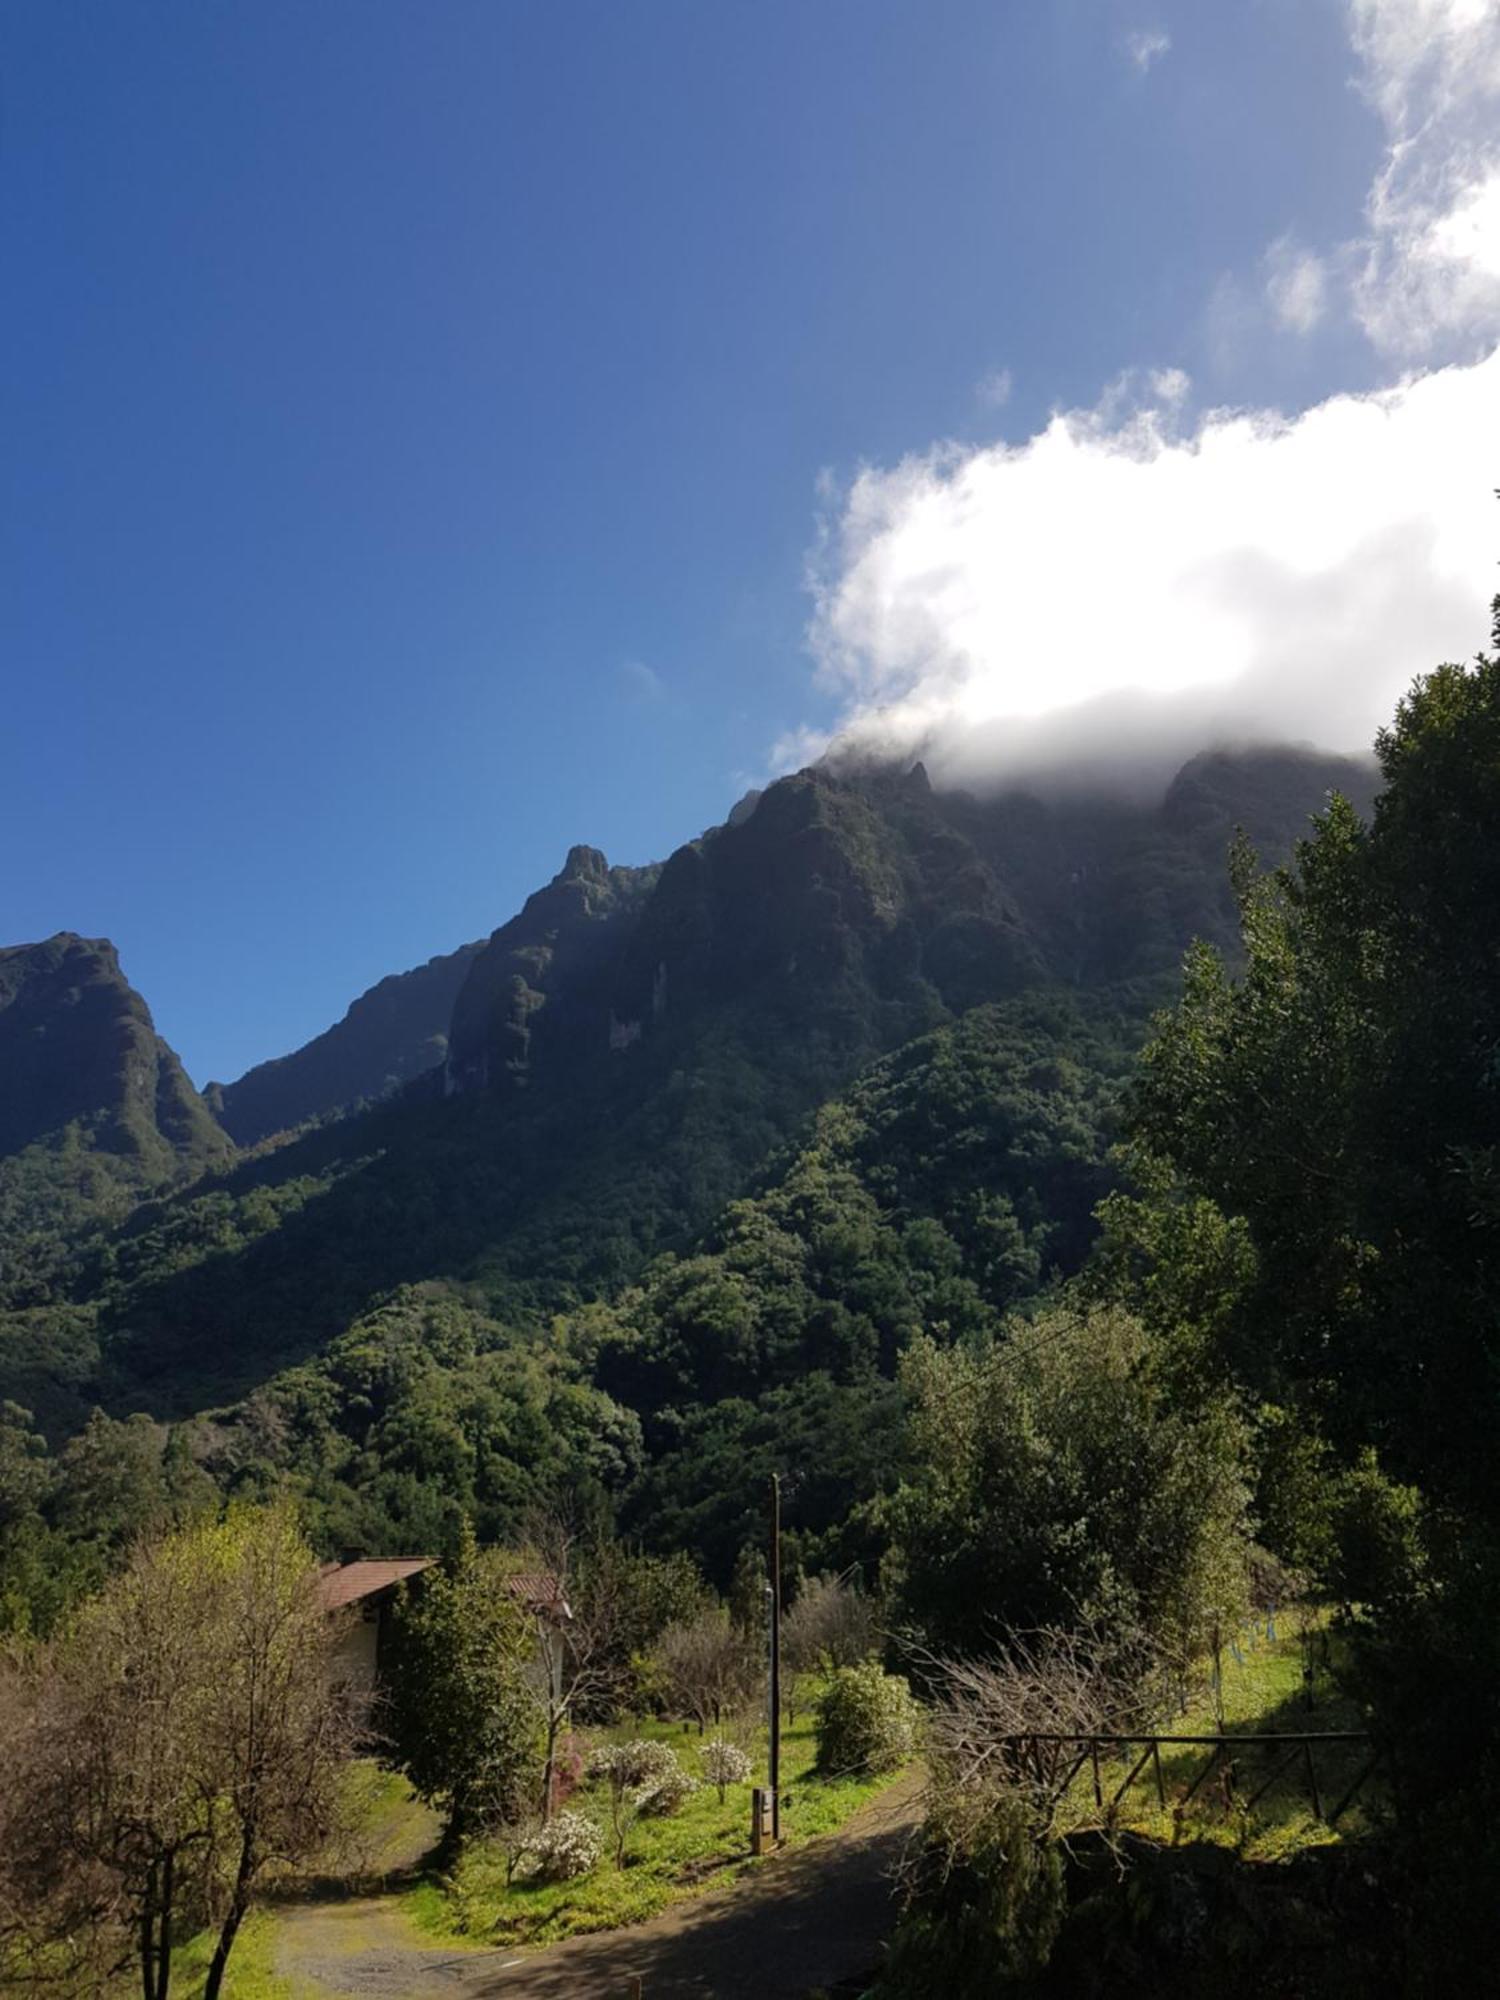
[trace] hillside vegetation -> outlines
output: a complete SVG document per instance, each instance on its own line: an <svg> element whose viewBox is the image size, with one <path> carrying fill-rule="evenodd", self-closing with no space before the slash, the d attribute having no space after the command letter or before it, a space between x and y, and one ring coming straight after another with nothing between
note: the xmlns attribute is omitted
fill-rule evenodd
<svg viewBox="0 0 1500 2000"><path fill-rule="evenodd" d="M1484 1804L1496 1757L1500 1512L1494 1452L1495 1019L1500 659L1427 674L1378 741L1379 797L1329 791L1327 764L1270 753L1195 759L1158 807L936 796L917 772L800 773L655 870L618 869L587 847L471 960L442 1060L386 1101L228 1157L173 1156L141 1200L20 1241L6 1275L0 1432L0 1620L28 1658L68 1660L73 1607L109 1601L129 1548L160 1548L233 1501L253 1520L288 1496L313 1547L424 1551L446 1560L401 1612L388 1757L447 1820L446 1887L423 1890L431 1923L551 1924L633 1908L625 1835L676 1867L714 1811L645 1753L666 1718L742 1728L762 1699L766 1483L781 1477L787 1612L855 1635L806 1652L828 1774L829 1688L872 1716L921 1711L933 1788L881 1994L1231 1991L1363 1993L1379 1968L1402 1993L1470 1991L1498 1862ZM1282 1784L1259 1819L1229 1784L1195 1806L1189 1755L1163 1755L1161 1799L1110 1812L1038 1742L1112 1745L1183 1719L1209 1735L1253 1717L1277 1732L1329 1725L1354 1738L1325 1767L1341 1789L1367 1747L1380 1774L1335 1831L1327 1800ZM509 1587L517 1568L568 1579L579 1749L528 1677L533 1640ZM1320 1641L1316 1665L1266 1645L1238 1713L1225 1653L1245 1654L1271 1612ZM551 1835L563 1773L591 1826ZM67 1141L85 1159L104 1149L102 1123Z"/></svg>

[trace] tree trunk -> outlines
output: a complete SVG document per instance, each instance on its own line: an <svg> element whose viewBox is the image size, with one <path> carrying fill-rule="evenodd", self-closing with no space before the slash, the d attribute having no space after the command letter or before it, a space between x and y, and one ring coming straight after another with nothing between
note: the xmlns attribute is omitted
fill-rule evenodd
<svg viewBox="0 0 1500 2000"><path fill-rule="evenodd" d="M145 1893L143 1899L140 1922L139 1949L144 2000L157 2000L156 1985L154 1975L157 1865L154 1861L148 1869Z"/></svg>
<svg viewBox="0 0 1500 2000"><path fill-rule="evenodd" d="M553 1816L556 1773L556 1743L561 1724L561 1713L549 1711L546 1735L546 1745L543 1778L542 1816L544 1824L550 1822Z"/></svg>
<svg viewBox="0 0 1500 2000"><path fill-rule="evenodd" d="M241 1852L230 1904L218 1938L203 1990L203 2000L220 2000L223 1979L229 1956L239 1928L248 1907L253 1875L253 1831L247 1830L242 1839Z"/></svg>
<svg viewBox="0 0 1500 2000"><path fill-rule="evenodd" d="M175 1854L169 1850L163 1861L161 1902L159 1924L156 2000L168 2000L172 1941L171 1933Z"/></svg>

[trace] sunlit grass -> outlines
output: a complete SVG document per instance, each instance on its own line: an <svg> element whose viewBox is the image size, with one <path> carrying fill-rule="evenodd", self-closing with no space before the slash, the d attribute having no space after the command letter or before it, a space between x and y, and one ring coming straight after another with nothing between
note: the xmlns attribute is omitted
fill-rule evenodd
<svg viewBox="0 0 1500 2000"><path fill-rule="evenodd" d="M252 1910L242 1925L227 1963L224 1992L227 2000L295 2000L294 1989L275 1973L275 1920L269 1912ZM189 1939L174 1953L171 1991L176 2000L200 2000L218 1933L206 1930ZM138 1977L120 1988L122 1993L139 1992Z"/></svg>
<svg viewBox="0 0 1500 2000"><path fill-rule="evenodd" d="M1208 1746L1164 1747L1160 1759L1166 1806L1159 1801L1154 1770L1149 1760L1118 1804L1112 1804L1115 1792L1145 1746L1137 1744L1121 1756L1100 1759L1105 1814L1096 1805L1091 1772L1086 1765L1075 1778L1061 1817L1068 1829L1101 1822L1165 1841L1203 1841L1232 1848L1249 1860L1275 1860L1310 1846L1331 1845L1367 1832L1382 1795L1378 1772L1332 1827L1313 1810L1304 1764L1298 1759L1251 1808L1247 1803L1273 1770L1266 1751L1247 1752L1232 1789L1224 1784L1221 1765L1188 1800L1187 1795L1211 1755ZM1225 1733L1288 1733L1361 1730L1365 1722L1355 1703L1337 1688L1324 1660L1331 1639L1323 1615L1291 1613L1278 1620L1273 1634L1263 1619L1243 1627L1223 1650L1220 1700ZM1317 1745L1313 1754L1321 1805L1326 1813L1340 1800L1370 1755L1365 1745ZM1211 1684L1203 1683L1192 1693L1185 1711L1159 1720L1157 1730L1166 1735L1211 1735L1220 1728ZM1304 1675L1310 1629L1318 1665L1310 1687Z"/></svg>
<svg viewBox="0 0 1500 2000"><path fill-rule="evenodd" d="M716 1788L706 1782L674 1816L638 1820L630 1832L623 1870L613 1864L607 1792L602 1786L585 1785L568 1802L569 1809L586 1812L602 1828L606 1858L584 1878L564 1883L506 1882L505 1859L492 1845L474 1844L447 1880L422 1883L405 1897L406 1911L429 1933L505 1945L547 1943L571 1935L641 1922L672 1903L728 1881L757 1864L750 1854L751 1786L730 1786L721 1805ZM865 1802L893 1782L892 1777L822 1779L816 1774L813 1727L806 1718L782 1728L783 1840L790 1845L836 1830ZM669 1742L692 1775L702 1777L699 1736L678 1726L642 1721L606 1733L612 1739L649 1736ZM747 1747L756 1763L755 1782L765 1782L765 1729Z"/></svg>

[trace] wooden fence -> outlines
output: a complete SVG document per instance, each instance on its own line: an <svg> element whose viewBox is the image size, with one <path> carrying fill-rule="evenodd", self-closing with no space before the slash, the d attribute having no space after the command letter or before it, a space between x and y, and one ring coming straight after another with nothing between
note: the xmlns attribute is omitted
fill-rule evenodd
<svg viewBox="0 0 1500 2000"><path fill-rule="evenodd" d="M1282 1779L1294 1774L1309 1798L1315 1816L1330 1826L1336 1823L1383 1760L1386 1750L1365 1731L1326 1732L1082 1735L1031 1733L994 1739L992 1750L1004 1748L1057 1798L1066 1793L1087 1765L1090 1771L1096 1808L1106 1809L1104 1759L1140 1751L1107 1803L1116 1808L1133 1785L1146 1778L1148 1766L1162 1809L1168 1806L1168 1787L1162 1764L1162 1749L1205 1748L1209 1754L1176 1804L1187 1806L1217 1769L1229 1795L1247 1786L1241 1803L1248 1811ZM1367 1753L1356 1775L1326 1812L1318 1772L1318 1752L1330 1753L1335 1746L1363 1746Z"/></svg>

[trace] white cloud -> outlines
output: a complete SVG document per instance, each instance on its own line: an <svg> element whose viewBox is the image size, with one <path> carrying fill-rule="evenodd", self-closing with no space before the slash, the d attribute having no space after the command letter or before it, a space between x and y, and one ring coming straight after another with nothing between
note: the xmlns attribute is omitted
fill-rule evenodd
<svg viewBox="0 0 1500 2000"><path fill-rule="evenodd" d="M1149 377L1152 394L1161 404L1175 408L1186 400L1192 390L1192 379L1182 368L1170 367L1153 371Z"/></svg>
<svg viewBox="0 0 1500 2000"><path fill-rule="evenodd" d="M1002 408L1010 399L1013 388L1012 371L1008 368L1001 368L990 372L981 379L976 388L976 395L982 404L990 408Z"/></svg>
<svg viewBox="0 0 1500 2000"><path fill-rule="evenodd" d="M638 659L628 659L620 665L619 674L622 685L628 696L639 702L653 702L661 699L665 692L665 686L659 674L646 663Z"/></svg>
<svg viewBox="0 0 1500 2000"><path fill-rule="evenodd" d="M1132 32L1125 37L1126 52L1134 67L1143 74L1170 51L1172 44L1170 35L1162 28L1148 28Z"/></svg>
<svg viewBox="0 0 1500 2000"><path fill-rule="evenodd" d="M1369 234L1345 251L1354 264L1352 284L1355 311L1367 335L1382 351L1406 357L1470 352L1500 336L1500 5L1494 0L1349 0L1350 33L1361 68L1361 86L1386 125L1390 145L1368 202Z"/></svg>
<svg viewBox="0 0 1500 2000"><path fill-rule="evenodd" d="M1282 237L1272 246L1265 259L1267 275L1266 290L1276 319L1282 326L1303 335L1312 332L1325 317L1328 309L1328 275L1325 261L1314 252L1298 248L1289 237Z"/></svg>
<svg viewBox="0 0 1500 2000"><path fill-rule="evenodd" d="M1380 394L1336 397L1291 420L1268 413L1212 412L1191 435L1174 436L1172 411L1161 405L1057 415L1029 444L962 451L949 446L856 476L815 557L813 643L823 681L842 696L841 734L851 746L921 750L934 774L963 782L1048 766L1155 783L1183 756L1217 738L1304 739L1339 748L1365 748L1414 674L1444 657L1465 657L1484 639L1497 533L1488 442L1500 436L1500 352L1479 364L1449 367ZM805 734L780 746L782 760L805 759L820 746Z"/></svg>
<svg viewBox="0 0 1500 2000"><path fill-rule="evenodd" d="M941 445L890 468L865 468L842 493L821 487L822 524L812 560L812 650L842 709L832 737L853 750L922 752L935 778L973 784L1026 772L1153 787L1185 756L1215 740L1307 740L1339 749L1365 749L1415 674L1484 643L1497 544L1493 452L1500 419L1500 0L1346 0L1361 86L1387 127L1388 152L1368 203L1367 234L1321 254L1285 235L1265 253L1259 301L1232 273L1220 278L1210 308L1210 355L1226 366L1263 338L1268 316L1302 334L1349 305L1376 346L1418 372L1383 392L1335 396L1299 415L1221 410L1190 418L1191 382L1180 369L1125 370L1090 410L1059 413L1029 443L969 449ZM830 740L801 730L777 747L781 763L808 761Z"/></svg>

